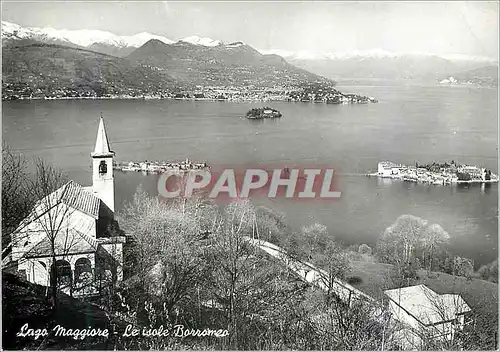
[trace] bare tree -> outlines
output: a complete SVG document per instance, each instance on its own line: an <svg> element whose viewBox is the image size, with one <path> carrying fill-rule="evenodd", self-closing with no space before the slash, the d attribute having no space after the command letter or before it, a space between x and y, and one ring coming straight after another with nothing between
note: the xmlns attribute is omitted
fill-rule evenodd
<svg viewBox="0 0 500 352"><path fill-rule="evenodd" d="M435 255L437 250L447 243L449 243L450 237L448 233L438 224L432 224L427 227L424 231L420 241L424 251L424 266L427 261L427 269L429 274L433 268L433 259Z"/></svg>
<svg viewBox="0 0 500 352"><path fill-rule="evenodd" d="M248 202L237 202L219 210L210 203L195 199L163 202L155 198L151 198L139 189L132 202L121 215L123 228L133 236L132 251L135 261L128 261L128 278L124 283L129 292L127 301L132 306L131 310L136 312L135 321L150 324L183 322L188 325L194 322L198 328L209 322L210 326L227 327L230 336L216 342L216 346L238 348L244 347L260 349L281 346L306 346L309 339L304 332L310 327L304 319L304 311L299 308L302 294L306 286L286 268L251 245L244 238L257 228L254 207ZM162 346L169 346L170 342L165 340Z"/></svg>
<svg viewBox="0 0 500 352"><path fill-rule="evenodd" d="M231 348L238 349L239 316L243 299L241 295L243 287L245 291L252 289L251 284L253 269L257 266L254 257L255 249L251 247L244 238L254 219L254 209L248 201L239 203L231 203L223 214L217 221L217 226L214 230L212 241L213 250L211 254L214 270L211 275L212 291L216 299L225 309L227 316L227 329L231 332L230 341Z"/></svg>
<svg viewBox="0 0 500 352"><path fill-rule="evenodd" d="M313 258L314 263L317 267L322 268L327 275L326 279L329 286L336 280L343 280L351 269L348 256L342 247L341 244L330 238L326 244L326 248L324 252L315 254Z"/></svg>
<svg viewBox="0 0 500 352"><path fill-rule="evenodd" d="M129 298L130 303L143 314L143 318L149 323L167 322L174 323L175 317L183 308L183 301L192 295L198 284L207 276L205 262L203 258L206 248L202 238L202 233L200 222L195 215L203 211L201 205L182 200L181 204L164 202L157 198L148 197L140 188L134 196L133 202L127 206L124 212L120 215L123 228L131 235L132 244L128 256L126 257L128 278L125 284L133 294ZM149 304L153 304L154 314L150 314L143 308Z"/></svg>
<svg viewBox="0 0 500 352"><path fill-rule="evenodd" d="M53 306L57 307L57 290L60 283L58 279L58 270L57 257L63 259L78 242L77 237L73 231L78 230L73 228L71 217L75 209L73 205L78 195L70 192L66 177L60 170L48 164L43 159L37 158L35 162L35 174L28 178L27 197L36 201L29 215L17 229L13 240L15 245L21 245L21 242L27 241L26 246L34 251L41 251L46 252L47 248L51 259L51 263L49 271ZM70 291L73 285L70 281Z"/></svg>
<svg viewBox="0 0 500 352"><path fill-rule="evenodd" d="M28 175L26 159L20 154L16 154L6 143L3 143L2 154L2 242L3 252L2 259L4 259L4 253L10 252L11 238L11 234L17 227L22 220L27 217L35 201L28 195Z"/></svg>
<svg viewBox="0 0 500 352"><path fill-rule="evenodd" d="M255 209L256 223L256 228L255 230L258 234L258 238L266 240L277 245L282 245L284 241L287 236L291 231L290 227L287 223L284 214L278 212L274 210L264 206L256 206Z"/></svg>
<svg viewBox="0 0 500 352"><path fill-rule="evenodd" d="M390 316L378 302L361 299L355 295L351 295L346 298L342 299L331 292L315 288L310 291L307 300L308 310L315 324L318 344L317 349L324 350L378 350L391 349L396 346L393 337L394 328Z"/></svg>
<svg viewBox="0 0 500 352"><path fill-rule="evenodd" d="M292 348L304 348L311 345L313 337L310 333L312 326L306 316L301 304L307 286L296 274L291 271L277 258L260 249L250 238L257 238L257 229L262 228L253 206L247 201L236 201L222 209L210 241L211 246L210 265L210 292L224 314L220 322L230 333L226 347L234 349L242 348L261 349Z"/></svg>
<svg viewBox="0 0 500 352"><path fill-rule="evenodd" d="M310 258L316 253L325 249L325 244L327 240L328 234L328 230L326 226L322 224L316 223L302 228L302 233L304 237L304 241L307 248L308 254Z"/></svg>
<svg viewBox="0 0 500 352"><path fill-rule="evenodd" d="M416 250L423 232L426 229L427 221L411 215L403 215L397 218L395 223L386 229L378 240L376 250L378 258L383 262L393 264L395 276L401 279L410 279L418 269L420 264L416 255Z"/></svg>

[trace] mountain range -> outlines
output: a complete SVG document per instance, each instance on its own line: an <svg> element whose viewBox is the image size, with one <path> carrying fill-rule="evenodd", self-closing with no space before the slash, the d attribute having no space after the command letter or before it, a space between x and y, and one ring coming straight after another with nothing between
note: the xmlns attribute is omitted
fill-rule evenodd
<svg viewBox="0 0 500 352"><path fill-rule="evenodd" d="M246 87L261 89L278 88L284 91L307 87L308 92L315 89L310 87L328 87L329 95L340 93L332 88L338 80L362 78L375 79L406 80L411 79L437 81L452 74L498 65L498 63L479 58L453 58L427 54L395 54L380 50L339 54L316 54L258 50L240 41L229 43L204 37L191 36L176 40L145 32L124 37L100 30L67 30L50 28L24 27L10 22L2 21L3 71L3 85L7 92L25 90L23 94L32 96L34 91L45 93L55 89L70 94L124 94L141 95L153 93L162 94L168 91L198 87Z"/></svg>
<svg viewBox="0 0 500 352"><path fill-rule="evenodd" d="M444 59L438 56L424 56L406 55L402 56L381 58L377 57L359 57L347 59L325 59L319 60L297 59L288 59L289 62L297 66L323 76L338 80L357 79L411 80L415 80L429 82L435 82L439 77L449 75L458 72L471 70L480 68L492 64L479 61L467 60L460 60L455 61Z"/></svg>
<svg viewBox="0 0 500 352"><path fill-rule="evenodd" d="M55 44L85 48L106 54L111 54L115 56L122 57L129 55L134 50L140 47L150 40L155 39L167 44L183 42L202 46L211 47L223 45L222 41L204 37L195 36L191 36L174 41L163 36L153 34L144 32L128 36L120 36L107 31L86 29L78 30L55 29L50 27L43 28L37 27L25 27L6 21L2 21L2 40L3 46L8 46L20 40L27 39L49 44Z"/></svg>
<svg viewBox="0 0 500 352"><path fill-rule="evenodd" d="M213 46L193 44L185 41L181 41L171 44L166 44L157 40L151 40L127 56L128 60L137 64L165 71L180 81L188 81L194 85L215 86L235 86L278 87L297 86L306 82L334 82L294 66L285 61L282 57L275 55L263 55L255 49L241 42Z"/></svg>
<svg viewBox="0 0 500 352"><path fill-rule="evenodd" d="M498 66L498 61L488 57L476 57L461 55L440 55L429 53L394 53L379 49L374 50L333 53L293 52L281 50L262 50L263 53L272 53L280 55L294 65L335 80L368 79L399 80L415 80L431 82L436 82L441 77L489 66Z"/></svg>
<svg viewBox="0 0 500 352"><path fill-rule="evenodd" d="M146 33L130 36L117 36L109 32L89 30L66 31L49 28L26 28L7 22L2 22L3 68L3 85L6 92L22 91L21 96L33 96L33 92L42 95L55 90L66 96L86 94L126 94L139 95L152 94L161 95L177 88L194 90L195 86L228 87L240 87L294 89L304 85L319 84L333 87L336 82L293 66L277 55L264 55L243 42L224 43L220 41L194 36L184 38L175 42L164 37Z"/></svg>
<svg viewBox="0 0 500 352"><path fill-rule="evenodd" d="M49 44L56 44L83 47L89 48L93 45L98 45L113 46L119 48L135 48L139 47L149 40L154 39L160 40L167 44L175 42L162 36L155 35L145 32L129 36L119 36L107 31L83 29L81 30L74 30L56 29L49 27L45 28L31 27L25 27L6 21L2 21L2 42L4 46L10 42L21 39L29 39Z"/></svg>

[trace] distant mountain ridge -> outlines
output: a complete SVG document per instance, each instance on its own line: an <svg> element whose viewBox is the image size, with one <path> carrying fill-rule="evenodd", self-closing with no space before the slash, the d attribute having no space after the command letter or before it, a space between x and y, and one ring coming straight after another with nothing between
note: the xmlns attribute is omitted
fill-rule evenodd
<svg viewBox="0 0 500 352"><path fill-rule="evenodd" d="M188 81L195 85L222 86L246 86L253 85L257 87L290 86L297 86L306 82L320 82L334 84L336 82L291 65L282 58L276 55L263 55L255 49L241 42L231 43L227 45L220 43L216 45L198 45L183 41L171 44L166 44L157 40L150 40L125 58L137 64L165 70L176 79L183 81Z"/></svg>
<svg viewBox="0 0 500 352"><path fill-rule="evenodd" d="M260 50L259 51L264 54L276 54L292 60L322 60L329 59L333 60L350 59L359 58L357 59L370 58L391 58L414 57L436 57L447 60L454 61L468 61L491 62L498 62L495 59L483 56L473 56L457 54L440 54L420 52L393 52L378 48L379 49L363 50L355 50L340 52L327 52L323 53L308 51L294 51L274 49Z"/></svg>
<svg viewBox="0 0 500 352"><path fill-rule="evenodd" d="M337 80L356 79L424 80L430 82L434 82L441 77L457 72L476 69L490 65L499 64L494 59L483 57L472 57L461 55L438 55L427 53L394 53L379 49L367 51L356 51L340 53L328 53L294 52L278 50L261 50L262 52L277 53L281 55L289 62L297 66L320 75Z"/></svg>

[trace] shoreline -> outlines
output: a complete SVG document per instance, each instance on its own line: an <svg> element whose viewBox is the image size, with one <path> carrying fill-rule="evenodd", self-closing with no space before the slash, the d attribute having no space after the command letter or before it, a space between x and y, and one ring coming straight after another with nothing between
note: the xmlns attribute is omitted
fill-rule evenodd
<svg viewBox="0 0 500 352"><path fill-rule="evenodd" d="M65 100L146 100L144 101L152 100L156 101L163 100L190 101L226 102L274 102L297 103L312 103L317 104L340 105L358 104L363 105L370 103L376 103L380 101L372 98L365 102L351 102L329 103L322 101L299 101L284 99L228 99L206 98L183 98L161 97L129 97L124 96L120 97L59 97L49 98L45 97L41 98L28 98L6 99L2 98L2 101L6 102L23 101L42 101Z"/></svg>

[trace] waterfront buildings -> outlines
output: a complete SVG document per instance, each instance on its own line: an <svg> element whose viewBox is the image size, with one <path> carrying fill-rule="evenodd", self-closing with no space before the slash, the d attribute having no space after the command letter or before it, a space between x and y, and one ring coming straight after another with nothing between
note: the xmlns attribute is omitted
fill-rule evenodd
<svg viewBox="0 0 500 352"><path fill-rule="evenodd" d="M383 161L378 163L377 173L375 175L379 177L399 179L406 181L420 182L436 184L473 183L474 182L498 182L499 177L487 169L473 165L459 165L454 162L441 164L437 163L433 163L428 165L419 165L417 164L413 166L398 164L388 161Z"/></svg>

